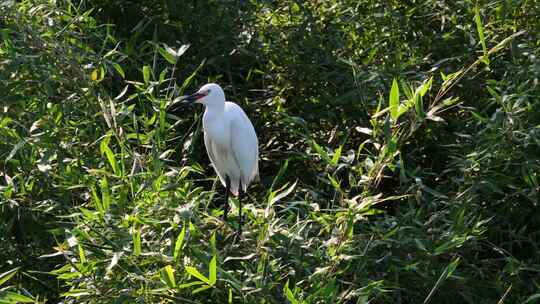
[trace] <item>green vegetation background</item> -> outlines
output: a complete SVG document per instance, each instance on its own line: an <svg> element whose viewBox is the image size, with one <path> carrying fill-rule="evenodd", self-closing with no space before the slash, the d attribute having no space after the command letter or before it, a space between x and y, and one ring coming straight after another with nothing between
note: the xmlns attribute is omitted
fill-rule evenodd
<svg viewBox="0 0 540 304"><path fill-rule="evenodd" d="M95 1L0 1L0 303L400 303L537 303L540 299L540 212L539 205L540 141L540 4L537 0L421 1L215 1ZM200 108L171 113L168 108L174 98L210 81L222 84L229 99L238 102L250 116L259 135L261 183L252 185L245 203L246 223L244 236L235 240L237 205L228 224L220 220L224 194L207 159L201 138Z"/></svg>

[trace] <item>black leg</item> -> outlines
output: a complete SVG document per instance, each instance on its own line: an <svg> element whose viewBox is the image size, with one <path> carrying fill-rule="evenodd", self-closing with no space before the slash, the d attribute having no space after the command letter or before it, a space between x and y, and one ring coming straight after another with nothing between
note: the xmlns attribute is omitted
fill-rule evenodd
<svg viewBox="0 0 540 304"><path fill-rule="evenodd" d="M239 212L239 225L238 234L241 235L242 233L242 226L243 222L242 211L242 182L240 178L239 185L238 194Z"/></svg>
<svg viewBox="0 0 540 304"><path fill-rule="evenodd" d="M228 176L226 176L226 178L225 203L223 208L224 212L224 216L223 217L224 221L227 221L227 218L228 212L230 208L228 200L229 200L230 184L230 180Z"/></svg>

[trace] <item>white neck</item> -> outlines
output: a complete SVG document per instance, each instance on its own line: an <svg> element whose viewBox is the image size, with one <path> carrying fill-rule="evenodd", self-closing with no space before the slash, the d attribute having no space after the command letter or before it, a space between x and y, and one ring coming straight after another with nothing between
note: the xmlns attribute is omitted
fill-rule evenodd
<svg viewBox="0 0 540 304"><path fill-rule="evenodd" d="M221 101L213 100L215 101L208 102L205 106L205 113L212 116L217 115L217 116L221 115L224 111L225 105L225 100Z"/></svg>

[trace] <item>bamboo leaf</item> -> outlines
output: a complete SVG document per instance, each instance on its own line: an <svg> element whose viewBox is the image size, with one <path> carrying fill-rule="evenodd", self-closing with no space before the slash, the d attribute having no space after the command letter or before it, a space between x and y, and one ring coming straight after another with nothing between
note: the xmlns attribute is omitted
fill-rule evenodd
<svg viewBox="0 0 540 304"><path fill-rule="evenodd" d="M6 282L17 273L20 268L21 267L17 267L1 274L0 275L0 286Z"/></svg>
<svg viewBox="0 0 540 304"><path fill-rule="evenodd" d="M479 10L478 6L476 6L475 9L475 14L474 18L476 25L477 31L479 36L483 51L484 55L482 59L482 63L483 61L488 66L490 62L488 56L488 52L485 40L484 32Z"/></svg>
<svg viewBox="0 0 540 304"><path fill-rule="evenodd" d="M286 190L285 190L271 199L270 204L271 205L272 205L276 202L280 200L290 194L294 189L296 187L297 181L292 185Z"/></svg>
<svg viewBox="0 0 540 304"><path fill-rule="evenodd" d="M334 154L331 160L331 164L335 166L338 162L341 155L342 150L343 146L339 146L334 152Z"/></svg>
<svg viewBox="0 0 540 304"><path fill-rule="evenodd" d="M171 48L172 53L166 49L162 47L159 47L158 52L159 50L160 55L168 62L173 65L176 64L177 60L177 58L174 54L174 52ZM170 49L167 45L166 48Z"/></svg>
<svg viewBox="0 0 540 304"><path fill-rule="evenodd" d="M287 298L290 302L292 304L300 304L298 300L295 297L292 291L290 290L289 285L289 281L287 281L284 287L284 292Z"/></svg>
<svg viewBox="0 0 540 304"><path fill-rule="evenodd" d="M203 291L210 288L212 286L208 285L205 285L207 286L203 286L194 290L192 293L195 294Z"/></svg>
<svg viewBox="0 0 540 304"><path fill-rule="evenodd" d="M176 53L176 56L179 57L183 55L187 50L188 48L189 50L190 44L185 44L180 47Z"/></svg>
<svg viewBox="0 0 540 304"><path fill-rule="evenodd" d="M98 79L98 69L94 69L91 74L91 80L93 81L97 81Z"/></svg>
<svg viewBox="0 0 540 304"><path fill-rule="evenodd" d="M133 246L134 254L135 256L139 256L141 253L141 227L134 227L132 228L136 231L132 234L133 242Z"/></svg>
<svg viewBox="0 0 540 304"><path fill-rule="evenodd" d="M143 79L145 83L148 83L150 80L150 67L145 65L144 67L143 65Z"/></svg>
<svg viewBox="0 0 540 304"><path fill-rule="evenodd" d="M118 63L114 63L112 64L115 69L120 76L124 79L125 77L125 73L121 66Z"/></svg>
<svg viewBox="0 0 540 304"><path fill-rule="evenodd" d="M540 300L540 293L536 293L536 294L529 296L525 302L522 304L533 303L537 303L537 300Z"/></svg>
<svg viewBox="0 0 540 304"><path fill-rule="evenodd" d="M397 80L394 77L390 93L389 102L390 111L390 115L393 121L396 122L399 117L399 111L398 113L399 107L399 88Z"/></svg>
<svg viewBox="0 0 540 304"><path fill-rule="evenodd" d="M109 210L111 202L110 190L109 189L108 181L106 177L103 177L100 181L100 188L102 196L101 197L101 203L102 207L105 212Z"/></svg>
<svg viewBox="0 0 540 304"><path fill-rule="evenodd" d="M35 303L35 300L30 297L14 292L8 291L4 292L0 292L0 303Z"/></svg>
<svg viewBox="0 0 540 304"><path fill-rule="evenodd" d="M113 170L114 174L118 175L120 173L119 172L115 156L111 149L109 148L108 144L110 137L105 137L100 144L100 151L103 156L104 153L110 165Z"/></svg>
<svg viewBox="0 0 540 304"><path fill-rule="evenodd" d="M176 286L176 284L174 274L174 270L171 265L168 265L166 266L160 270L160 277L163 282L170 288L175 288Z"/></svg>
<svg viewBox="0 0 540 304"><path fill-rule="evenodd" d="M209 265L209 277L210 285L214 286L217 281L217 257L215 254Z"/></svg>
<svg viewBox="0 0 540 304"><path fill-rule="evenodd" d="M459 257L454 257L452 261L450 263L444 270L426 298L425 297L424 304L428 303L431 298L435 292L446 279L450 277L457 267L459 265L460 259Z"/></svg>
<svg viewBox="0 0 540 304"><path fill-rule="evenodd" d="M182 284L177 287L179 289L183 289L188 288L194 286L203 285L207 283L200 281L193 281L193 282Z"/></svg>
<svg viewBox="0 0 540 304"><path fill-rule="evenodd" d="M173 259L177 264L179 260L179 258L181 255L182 246L184 241L186 230L186 225L184 224L180 233L175 243L175 246L173 255Z"/></svg>
<svg viewBox="0 0 540 304"><path fill-rule="evenodd" d="M191 275L208 284L210 284L210 280L203 275L195 268L190 266L186 266L185 269L187 273Z"/></svg>

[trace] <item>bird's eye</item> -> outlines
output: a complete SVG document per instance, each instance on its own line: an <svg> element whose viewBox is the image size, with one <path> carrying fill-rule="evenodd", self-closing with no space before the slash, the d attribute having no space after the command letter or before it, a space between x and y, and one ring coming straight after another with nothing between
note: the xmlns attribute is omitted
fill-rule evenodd
<svg viewBox="0 0 540 304"><path fill-rule="evenodd" d="M211 90L209 88L206 93L208 96L210 94Z"/></svg>

